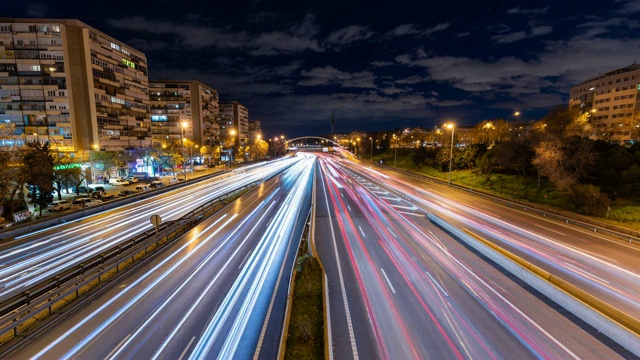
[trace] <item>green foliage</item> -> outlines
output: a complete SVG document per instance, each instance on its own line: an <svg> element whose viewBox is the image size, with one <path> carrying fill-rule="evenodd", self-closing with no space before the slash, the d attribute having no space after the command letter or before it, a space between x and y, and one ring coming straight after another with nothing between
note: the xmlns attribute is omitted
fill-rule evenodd
<svg viewBox="0 0 640 360"><path fill-rule="evenodd" d="M31 142L27 144L27 150L24 155L23 160L25 169L28 169L26 182L29 186L30 190L29 196L32 203L36 204L40 209L40 215L44 207L52 200L53 182L55 179L53 167L54 160L49 148L49 143Z"/></svg>
<svg viewBox="0 0 640 360"><path fill-rule="evenodd" d="M610 201L606 194L600 192L598 188L592 185L582 185L574 185L569 192L569 196L577 210L588 215L605 215L605 212L610 204Z"/></svg>

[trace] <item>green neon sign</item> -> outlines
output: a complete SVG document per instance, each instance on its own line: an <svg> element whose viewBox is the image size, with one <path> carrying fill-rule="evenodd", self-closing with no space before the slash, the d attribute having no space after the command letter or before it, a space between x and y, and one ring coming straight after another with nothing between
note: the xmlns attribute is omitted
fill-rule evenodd
<svg viewBox="0 0 640 360"><path fill-rule="evenodd" d="M75 168L81 168L82 164L78 163L74 163L72 164L62 164L54 166L53 170L61 170Z"/></svg>

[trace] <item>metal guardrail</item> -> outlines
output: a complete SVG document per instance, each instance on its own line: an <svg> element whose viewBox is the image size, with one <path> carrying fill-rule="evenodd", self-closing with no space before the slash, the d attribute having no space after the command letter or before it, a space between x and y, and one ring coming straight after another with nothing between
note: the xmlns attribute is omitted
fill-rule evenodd
<svg viewBox="0 0 640 360"><path fill-rule="evenodd" d="M14 336L18 335L21 327L27 328L31 323L36 321L36 316L49 315L58 308L89 290L93 283L100 284L103 276L114 271L118 273L125 264L146 256L150 247L158 248L170 243L188 231L195 225L215 212L217 206L226 206L225 201L236 194L257 186L261 181L257 181L215 198L184 215L179 219L163 223L156 229L151 229L133 237L106 251L88 260L34 286L30 289L0 303L0 343L12 331Z"/></svg>
<svg viewBox="0 0 640 360"><path fill-rule="evenodd" d="M552 218L596 232L606 234L631 244L636 244L640 245L640 232L635 231L588 219L580 218L579 215L568 213L560 210L547 208L543 206L524 202L506 198L451 183L451 187L478 195L492 200L497 203L500 203L509 207L517 207L524 211L528 211L536 213L543 216ZM413 177L447 186L448 182L409 171L380 164L374 164L377 166Z"/></svg>

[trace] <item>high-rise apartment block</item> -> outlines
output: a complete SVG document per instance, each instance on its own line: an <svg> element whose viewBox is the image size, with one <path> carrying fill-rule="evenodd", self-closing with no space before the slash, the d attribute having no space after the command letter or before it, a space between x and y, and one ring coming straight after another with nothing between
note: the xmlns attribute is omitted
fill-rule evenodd
<svg viewBox="0 0 640 360"><path fill-rule="evenodd" d="M577 108L590 115L590 137L594 139L601 139L620 142L636 141L639 137L640 117L640 65L635 64L596 76L572 88L570 94L570 107Z"/></svg>
<svg viewBox="0 0 640 360"><path fill-rule="evenodd" d="M11 125L18 144L28 141L50 141L54 149L82 154L89 150L122 150L151 145L151 123L149 115L148 76L147 61L144 54L77 20L61 19L24 19L0 18L0 121Z"/></svg>
<svg viewBox="0 0 640 360"><path fill-rule="evenodd" d="M159 80L150 82L151 119L153 142L155 146L166 146L170 143L180 142L182 135L199 146L217 146L219 142L219 130L218 121L219 104L218 91L198 81L177 81Z"/></svg>
<svg viewBox="0 0 640 360"><path fill-rule="evenodd" d="M235 147L244 147L249 145L249 116L247 107L235 101L228 102L220 102L220 113L219 124L222 141L231 137L234 138Z"/></svg>

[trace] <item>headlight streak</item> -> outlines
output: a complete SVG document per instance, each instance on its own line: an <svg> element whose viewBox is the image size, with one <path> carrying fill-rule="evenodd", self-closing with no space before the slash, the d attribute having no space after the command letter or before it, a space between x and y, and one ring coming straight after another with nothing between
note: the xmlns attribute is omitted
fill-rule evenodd
<svg viewBox="0 0 640 360"><path fill-rule="evenodd" d="M145 218L154 213L158 213L167 220L181 211L185 211L229 191L231 187L235 188L253 182L277 171L291 163L295 163L298 159L290 159L277 163L278 167L267 169L255 169L244 173L242 179L236 179L232 186L220 186L212 193L210 183L206 181L188 188L192 195L178 192L139 205L134 210L132 205L125 206L122 211L108 218L98 217L91 217L87 223L67 223L74 227L62 231L57 234L39 240L35 243L31 242L0 253L0 259L9 257L24 252L24 256L13 258L8 262L0 263L0 289L5 288L0 297L15 293L20 289L38 282L57 273L118 243L127 236L131 236L144 231L152 227ZM117 228L137 222L141 223L137 226L128 228L127 232L115 234ZM66 238L69 234L85 231L86 228L90 230L78 236ZM98 226L105 223L111 223L109 228L101 230ZM186 203L186 197L190 196L197 200ZM183 206L175 207L176 202L185 202ZM112 224L120 218L127 219L123 222ZM101 239L97 238L104 234L113 234ZM160 208L156 208L158 203L167 203ZM34 248L47 244L47 246L39 249ZM39 265L38 269L33 270L35 264ZM63 241L52 241L62 237ZM130 214L135 214L132 219Z"/></svg>
<svg viewBox="0 0 640 360"><path fill-rule="evenodd" d="M249 238L250 234L260 225L264 217L269 211L273 205L273 203L265 209L263 214L224 264L218 271L213 279L209 283L189 309L183 316L181 321L175 326L173 331L169 335L155 353L152 358L157 358L172 339L193 311L199 304L216 282L228 265L234 258ZM162 303L137 329L125 342L120 344L119 348L108 358L112 359L116 359L120 352L126 348L155 318L165 307L169 306L172 300L181 293L181 291L201 270L217 253L222 247L218 247L200 262L197 268L193 270L189 277L184 280L179 287L172 291L171 295L166 298ZM278 192L278 188L270 195L269 199L265 199L258 208L263 208L266 203Z"/></svg>
<svg viewBox="0 0 640 360"><path fill-rule="evenodd" d="M279 264L276 259L283 261L282 252L286 249L285 232L293 231L290 225L302 206L303 192L308 190L309 175L314 161L306 161L305 165L296 166L301 173L304 169L304 174L298 178L304 178L304 182L298 181L287 196L269 224L267 229L242 269L238 277L224 299L218 310L207 326L190 355L190 359L206 358L230 316L233 314L240 296L244 294L244 298L220 351L217 355L220 358L232 358L237 350L239 343L246 331L246 327L250 316L250 309L254 309L260 291L273 291L273 289L264 289L267 275L275 269L279 268Z"/></svg>
<svg viewBox="0 0 640 360"><path fill-rule="evenodd" d="M411 237L419 244L440 264L442 268L451 273L454 279L458 279L460 283L465 285L464 288L469 290L470 294L476 298L481 305L488 309L490 313L521 341L521 343L530 349L533 353L546 358L558 356L563 357L567 355L577 359L577 356L500 294L488 284L477 276L474 272L462 263L445 249L435 237L433 239L420 230L412 220L403 216L385 202L378 199L376 202L383 204L388 211L395 215L396 219L401 219L411 227L417 233ZM551 339L563 352L558 354L555 349L546 348L546 351L542 350L542 344L535 340L539 337L532 334L526 334L520 329L523 327L512 324L514 317L512 313L503 310L495 305L493 301L493 297L486 293L482 287L477 286L475 281L464 281L465 276L458 270L449 266L450 262L439 259L441 257L437 251L429 250L425 242L421 239L430 239L433 244L441 250L449 258L482 284L518 314L547 338ZM403 254L403 259L393 260L396 265L407 263L415 266L414 262L404 251L400 246L395 247ZM389 249L384 248L390 256ZM405 278L406 282L410 284L409 279ZM395 243L394 239L390 238L388 239ZM466 321L461 322L466 325ZM462 315L455 312L458 316ZM510 317L512 321L508 321Z"/></svg>
<svg viewBox="0 0 640 360"><path fill-rule="evenodd" d="M197 238L193 238L163 260L149 271L132 283L127 286L124 290L101 306L82 321L78 323L53 342L36 354L33 358L35 359L39 358L62 341L68 337L102 311L108 308L117 300L123 296L129 291L152 275L165 264L175 257L179 255L181 251L189 248L193 242L196 242ZM83 346L96 336L114 320L125 312L129 310L128 307L121 307L115 314L110 317L108 321L101 324L98 329L93 331L81 344L76 345L69 354L62 358L68 358L76 352L82 349ZM207 242L202 240L193 248L186 255L175 264L170 267L169 271L165 271L162 276L155 279L151 285L154 287L169 274L185 261ZM147 286L145 290L137 294L132 300L138 301L152 289L152 286ZM222 229L234 219L235 215L221 225L216 232ZM206 228L208 230L224 219L226 214Z"/></svg>
<svg viewBox="0 0 640 360"><path fill-rule="evenodd" d="M355 238L357 244L362 245L362 241L359 236L351 219L346 211L346 207L341 197L336 196L339 192L336 187L332 187L332 182L326 182L325 185L329 192L335 212L338 215L336 219L343 237L348 256L362 295L364 304L371 322L372 329L381 353L382 358L386 359L390 358L389 350L387 344L388 339L382 334L382 324L386 327L395 325L400 327L402 334L408 339L406 330L403 323L399 320L399 316L394 306L392 308L392 314L396 319L391 323L381 323L378 319L379 315L383 315L388 314L388 307L386 312L379 314L374 308L368 291L369 287L365 286L362 274L365 270L360 268L360 266L369 265L369 269L368 274L372 274L378 286L371 287L371 291L385 288L376 266L373 265L371 259L367 258L366 249L360 248L364 253L365 258L360 261L355 260L358 255L350 243L350 239ZM402 357L417 357L417 352L411 343L409 353ZM352 237L348 236L343 217L346 217L346 222L350 226ZM388 291L380 291L385 299L387 299L387 304L392 303L389 298ZM323 161L323 166L332 166L330 161ZM393 328L388 335L394 335Z"/></svg>

